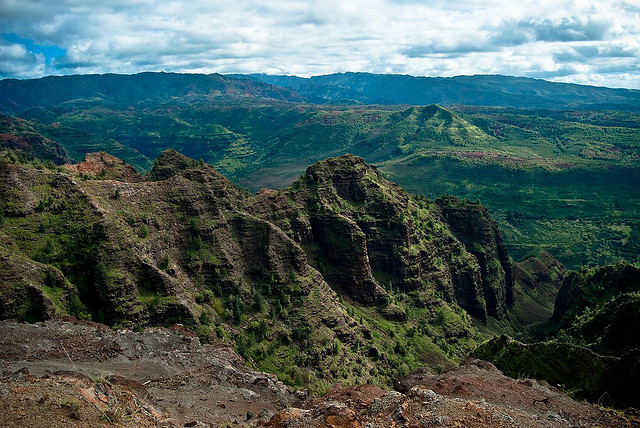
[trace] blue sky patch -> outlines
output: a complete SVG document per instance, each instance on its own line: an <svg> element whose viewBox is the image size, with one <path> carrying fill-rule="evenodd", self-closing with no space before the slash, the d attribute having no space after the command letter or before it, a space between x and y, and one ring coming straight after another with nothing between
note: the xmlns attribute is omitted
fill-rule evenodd
<svg viewBox="0 0 640 428"><path fill-rule="evenodd" d="M67 54L65 50L57 46L49 46L39 45L35 43L29 39L22 38L12 33L3 33L1 36L3 40L10 42L24 45L26 49L34 53L41 53L45 55L46 60L46 64L50 64L53 57L54 58L61 57Z"/></svg>

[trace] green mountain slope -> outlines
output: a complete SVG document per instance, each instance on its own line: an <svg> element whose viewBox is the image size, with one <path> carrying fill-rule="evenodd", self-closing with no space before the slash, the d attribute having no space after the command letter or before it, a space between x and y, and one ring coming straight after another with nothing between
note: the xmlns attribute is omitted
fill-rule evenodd
<svg viewBox="0 0 640 428"><path fill-rule="evenodd" d="M120 109L104 107L102 101L84 101L47 109L34 109L24 114L30 118L68 128L80 129L86 133L117 142L137 152L126 154L95 144L85 149L71 141L65 147L79 161L81 151L105 150L131 160L138 167L143 167L167 148L177 148L193 158L206 160L234 181L255 191L261 187L282 188L293 182L309 163L350 152L378 164L382 172L410 190L434 198L444 193L483 201L495 216L516 259L539 247L547 249L570 268L586 263L601 264L620 259L635 260L640 248L639 199L635 197L640 181L640 116L635 113L609 112L557 113L546 111L463 108L454 111L435 106L413 107L340 107L254 101L224 102L195 97Z"/></svg>
<svg viewBox="0 0 640 428"><path fill-rule="evenodd" d="M433 198L445 193L483 202L495 216L510 251L517 259L538 248L545 248L571 269L583 264L606 264L622 259L636 261L640 252L639 200L636 196L640 180L640 114L629 111L570 111L484 107L392 106L307 105L298 94L246 78L151 73L131 76L74 76L26 81L1 81L7 103L19 105L34 131L61 145L73 161L81 161L85 153L106 150L146 172L162 151L172 147L193 158L205 160L233 181L256 191L262 187L283 188L294 182L310 163L351 152L378 166L385 175L412 191ZM483 76L445 80L481 87L498 97L507 92L524 99L527 90L546 100L571 99L572 90L586 97L592 88L614 97L635 92L608 92L602 88L557 85L523 78L521 92L508 85L510 78ZM408 92L415 79L404 76L341 75L338 88L365 77L382 90ZM506 85L504 91L495 91L498 84ZM552 86L533 90L537 84Z"/></svg>

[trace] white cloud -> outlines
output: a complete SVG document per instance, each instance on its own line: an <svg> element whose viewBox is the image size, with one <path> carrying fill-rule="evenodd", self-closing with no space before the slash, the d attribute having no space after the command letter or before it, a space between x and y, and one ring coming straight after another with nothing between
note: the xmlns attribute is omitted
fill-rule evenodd
<svg viewBox="0 0 640 428"><path fill-rule="evenodd" d="M7 43L0 40L0 76L23 78L42 75L45 70L45 56L42 54L36 54L27 50L25 46L17 43Z"/></svg>
<svg viewBox="0 0 640 428"><path fill-rule="evenodd" d="M423 1L415 0L338 0L310 1L280 0L276 2L253 0L222 1L120 0L106 2L71 0L57 0L54 6L47 0L0 0L0 26L5 34L9 33L43 46L59 46L67 53L48 64L34 52L11 57L3 50L0 66L0 77L37 77L48 74L111 72L133 73L141 71L226 72L263 72L308 75L347 71L386 72L450 76L460 74L494 73L552 78L611 86L637 87L639 72L640 6L628 0L546 0L517 2L498 0Z"/></svg>

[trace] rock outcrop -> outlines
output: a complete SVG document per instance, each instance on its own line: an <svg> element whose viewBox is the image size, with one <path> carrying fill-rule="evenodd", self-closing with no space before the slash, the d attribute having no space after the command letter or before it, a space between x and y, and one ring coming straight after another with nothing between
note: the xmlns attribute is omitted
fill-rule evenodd
<svg viewBox="0 0 640 428"><path fill-rule="evenodd" d="M474 316L484 321L487 314L502 319L506 313L506 306L512 303L513 278L510 260L496 226L484 208L476 205L471 209L466 206L455 211L450 207L453 227L447 221L440 206L424 199L412 196L396 185L383 178L374 167L365 164L361 158L349 155L316 163L308 168L307 172L288 189L278 192L260 192L251 207L256 213L277 224L305 248L327 280L338 290L348 291L350 296L362 303L383 303L384 293L376 284L409 292L417 289L434 288L456 302ZM466 251L460 236L470 241L477 254ZM468 238L464 232L464 228L478 227L479 232ZM345 290L343 284L351 284L356 287ZM271 206L274 210L265 210L263 206ZM472 211L477 215L466 214Z"/></svg>
<svg viewBox="0 0 640 428"><path fill-rule="evenodd" d="M28 324L11 321L0 322L0 397L0 425L5 426L27 425L33 427L64 426L102 426L105 422L117 426L170 427L197 426L218 426L228 423L246 423L251 426L265 422L285 406L299 405L294 393L273 375L250 369L241 357L226 345L202 345L194 333L178 325L167 328L147 328L137 332L126 330L114 331L101 324L65 317L65 320L53 320L42 323Z"/></svg>
<svg viewBox="0 0 640 428"><path fill-rule="evenodd" d="M251 369L228 345L202 345L193 332L179 325L163 328L146 328L136 332L125 330L115 331L101 324L66 318L31 324L8 321L0 322L0 422L4 426L27 426L37 428L56 426L81 426L192 427L240 426L251 427L361 427L383 428L396 426L545 427L597 426L606 427L636 427L640 422L636 416L573 400L565 394L543 382L530 379L512 379L505 376L489 362L468 359L461 366L441 374L425 370L404 377L399 383L402 392L388 390L369 384L350 386L334 385L326 393L316 397L307 397L304 391L293 391L272 375Z"/></svg>
<svg viewBox="0 0 640 428"><path fill-rule="evenodd" d="M128 182L136 182L143 180L134 168L121 160L105 152L85 154L85 161L77 164L64 164L65 169L72 173L79 174L84 174L105 180L109 179Z"/></svg>
<svg viewBox="0 0 640 428"><path fill-rule="evenodd" d="M565 427L585 425L594 425L610 427L635 427L640 423L638 419L593 405L574 401L570 397L545 383L530 379L512 379L505 376L493 365L485 361L469 359L457 368L440 375L424 372L418 376L410 375L402 380L403 392L378 390L370 385L347 387L335 386L325 397L313 401L302 408L283 409L270 419L266 426L274 428L287 427L347 427L351 428L404 426L411 427L459 426L483 428L488 427Z"/></svg>

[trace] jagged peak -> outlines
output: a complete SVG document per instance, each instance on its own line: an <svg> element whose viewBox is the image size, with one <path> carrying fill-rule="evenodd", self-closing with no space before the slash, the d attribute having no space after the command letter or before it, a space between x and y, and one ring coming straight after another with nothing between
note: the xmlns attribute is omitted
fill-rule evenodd
<svg viewBox="0 0 640 428"><path fill-rule="evenodd" d="M408 197L405 191L395 184L385 179L375 166L366 163L363 158L350 154L340 156L317 162L309 167L302 178L302 182L315 183L312 187L317 187L321 199L336 202L336 197L358 203L375 201L380 199L399 201L405 203ZM296 188L299 184L294 183L292 187Z"/></svg>
<svg viewBox="0 0 640 428"><path fill-rule="evenodd" d="M342 168L346 166L355 166L357 165L368 166L362 157L348 153L340 156L325 159L321 161L316 162L308 167L307 171L315 169L322 167L335 168Z"/></svg>
<svg viewBox="0 0 640 428"><path fill-rule="evenodd" d="M167 149L161 153L155 161L152 169L149 174L152 179L158 181L165 180L182 172L196 164L197 162L173 149Z"/></svg>
<svg viewBox="0 0 640 428"><path fill-rule="evenodd" d="M202 160L197 161L173 149L168 149L161 153L154 163L152 170L147 175L147 180L152 181L163 181L179 175L191 181L203 183L208 183L211 189L215 189L219 196L242 197L248 196L248 191L235 185L220 173Z"/></svg>
<svg viewBox="0 0 640 428"><path fill-rule="evenodd" d="M345 154L338 157L329 158L325 160L316 162L307 168L306 172L306 176L311 177L316 180L324 178L332 179L335 177L341 177L348 176L354 178L362 178L368 172L374 173L376 176L380 176L375 166L366 163L362 157L350 154Z"/></svg>
<svg viewBox="0 0 640 428"><path fill-rule="evenodd" d="M203 170L203 168L214 174L219 179L227 181L221 174L207 164L202 160L197 161L173 149L167 149L160 154L154 162L153 167L147 176L153 181L162 181L187 171L196 170Z"/></svg>

